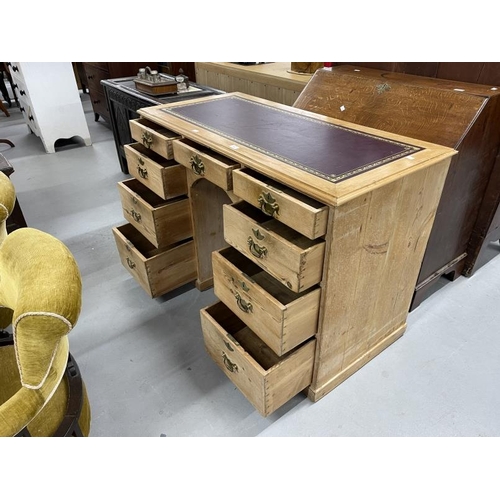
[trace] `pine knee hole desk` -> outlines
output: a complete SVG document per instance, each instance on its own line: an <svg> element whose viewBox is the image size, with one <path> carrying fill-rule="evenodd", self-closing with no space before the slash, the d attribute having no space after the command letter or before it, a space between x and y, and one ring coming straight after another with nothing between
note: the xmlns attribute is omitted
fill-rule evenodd
<svg viewBox="0 0 500 500"><path fill-rule="evenodd" d="M140 119L130 121L131 135L138 142L125 146L131 178L119 184L126 224L113 229L121 261L152 298L194 280L200 290L213 286L219 302L200 311L205 347L212 358L262 415L267 416L304 389L311 400L316 402L403 334L415 284L451 158L457 152L453 149L357 125L239 93L232 93L140 109Z"/></svg>

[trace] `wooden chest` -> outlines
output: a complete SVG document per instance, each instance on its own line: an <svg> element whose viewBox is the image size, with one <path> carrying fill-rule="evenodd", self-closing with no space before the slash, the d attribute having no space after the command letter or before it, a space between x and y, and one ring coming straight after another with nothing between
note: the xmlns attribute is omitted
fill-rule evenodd
<svg viewBox="0 0 500 500"><path fill-rule="evenodd" d="M346 65L317 71L295 103L295 107L354 123L455 148L459 152L452 160L437 213L417 281L411 308L418 306L436 287L441 276L454 279L461 274L469 275L485 261L488 244L499 237L494 220L500 199L500 163L496 160L500 146L500 88L484 85L429 78ZM488 255L499 254L499 244Z"/></svg>
<svg viewBox="0 0 500 500"><path fill-rule="evenodd" d="M453 149L344 122L239 93L235 93L139 110L142 117L182 136L181 140L173 142L174 160L186 167L188 197L190 202L198 289L213 283L218 302L201 311L201 328L208 354L264 417L306 388L311 399L317 401L404 333L411 298L450 162L455 153Z"/></svg>

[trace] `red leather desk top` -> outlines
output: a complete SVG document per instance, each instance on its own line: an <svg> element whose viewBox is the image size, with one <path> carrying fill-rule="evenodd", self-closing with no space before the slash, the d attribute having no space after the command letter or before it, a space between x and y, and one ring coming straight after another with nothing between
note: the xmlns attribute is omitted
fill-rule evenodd
<svg viewBox="0 0 500 500"><path fill-rule="evenodd" d="M196 103L189 103L162 111L216 133L239 144L266 154L283 162L333 182L341 181L421 150L415 146L387 139L334 124L287 110L249 100L236 96Z"/></svg>

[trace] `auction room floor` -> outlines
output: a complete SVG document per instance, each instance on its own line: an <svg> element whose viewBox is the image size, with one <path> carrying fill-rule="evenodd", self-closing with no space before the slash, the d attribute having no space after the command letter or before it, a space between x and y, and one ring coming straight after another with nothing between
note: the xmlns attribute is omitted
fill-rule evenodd
<svg viewBox="0 0 500 500"><path fill-rule="evenodd" d="M78 363L87 387L92 411L91 436L495 436L500 436L500 257L496 257L469 279L462 277L446 284L409 315L407 331L404 336L317 403L312 403L301 393L269 417L263 419L205 352L200 325L199 309L216 301L212 289L202 292L190 285L158 299L150 299L120 262L111 227L123 224L124 220L116 183L128 177L121 172L111 130L103 120L95 121L88 95L81 94L93 142L88 148L78 141L59 146L55 154L46 154L39 138L29 132L18 108L13 105L7 118L0 111L0 137L14 141L15 149L0 143L0 150L16 170L11 177L28 225L50 233L63 241L74 254L82 273L84 290L82 314L70 337L71 350Z"/></svg>

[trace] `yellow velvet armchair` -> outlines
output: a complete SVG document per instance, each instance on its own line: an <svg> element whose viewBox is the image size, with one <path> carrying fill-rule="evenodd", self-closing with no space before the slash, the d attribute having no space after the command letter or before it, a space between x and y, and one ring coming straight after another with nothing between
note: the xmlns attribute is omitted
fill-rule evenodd
<svg viewBox="0 0 500 500"><path fill-rule="evenodd" d="M68 334L76 324L80 313L82 285L80 273L74 257L62 242L48 234L33 228L21 228L7 235L5 229L5 220L15 204L15 192L11 182L5 175L1 174L0 181L0 330L0 436L88 436L90 429L90 407L86 390L77 365L69 350ZM12 332L3 330L11 326Z"/></svg>

